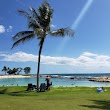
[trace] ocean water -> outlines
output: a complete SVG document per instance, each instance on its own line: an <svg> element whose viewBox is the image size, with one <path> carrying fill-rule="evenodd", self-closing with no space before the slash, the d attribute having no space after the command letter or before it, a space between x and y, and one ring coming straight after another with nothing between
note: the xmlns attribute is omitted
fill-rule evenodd
<svg viewBox="0 0 110 110"><path fill-rule="evenodd" d="M110 73L102 73L104 74L100 73L102 74L50 74L53 76L63 76L63 78L51 78L52 83L53 87L59 86L63 86L66 87L66 86L70 87L68 86L73 87L79 86L94 87L103 87L101 86L106 87L110 87L110 82L95 82L87 80L86 78L95 77L106 76L110 76ZM29 82L30 83L31 83L35 85L36 85L36 74L35 77L29 78L14 78L0 79L0 86L18 86L16 85L21 86L27 86ZM40 83L46 83L45 78L43 77L40 78ZM70 77L76 77L80 79L70 79Z"/></svg>

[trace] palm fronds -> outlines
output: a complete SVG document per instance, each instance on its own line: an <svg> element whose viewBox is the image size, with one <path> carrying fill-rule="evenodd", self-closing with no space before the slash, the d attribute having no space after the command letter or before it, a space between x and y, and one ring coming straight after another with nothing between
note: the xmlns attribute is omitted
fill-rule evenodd
<svg viewBox="0 0 110 110"><path fill-rule="evenodd" d="M68 28L63 28L56 30L55 30L51 32L48 33L52 36L62 36L60 37L69 36L74 36L75 33L71 28L67 27Z"/></svg>
<svg viewBox="0 0 110 110"><path fill-rule="evenodd" d="M29 8L33 17L37 20L38 20L39 16L39 15L33 7L31 7Z"/></svg>
<svg viewBox="0 0 110 110"><path fill-rule="evenodd" d="M33 34L33 31L20 31L22 32L18 32L15 36L13 36L12 40L14 40L14 41L19 39L23 37L24 36L26 36L30 34Z"/></svg>
<svg viewBox="0 0 110 110"><path fill-rule="evenodd" d="M47 32L50 28L49 29L50 25L53 13L53 9L51 7L48 2L44 1L44 3L39 7L38 12L39 10L39 16L40 14L39 19L40 25L44 27L45 29L46 27Z"/></svg>
<svg viewBox="0 0 110 110"><path fill-rule="evenodd" d="M35 35L33 31L24 31L17 33L13 38L14 42L15 41L13 45L12 44L12 48L18 45L18 44L23 43L34 38Z"/></svg>
<svg viewBox="0 0 110 110"><path fill-rule="evenodd" d="M23 15L30 21L32 21L36 23L36 26L39 26L37 27L42 28L37 19L33 16L27 12L23 10L18 10L18 12L22 15ZM32 15L35 15L35 11L34 14ZM33 11L32 9L31 11ZM36 16L37 18L37 15Z"/></svg>

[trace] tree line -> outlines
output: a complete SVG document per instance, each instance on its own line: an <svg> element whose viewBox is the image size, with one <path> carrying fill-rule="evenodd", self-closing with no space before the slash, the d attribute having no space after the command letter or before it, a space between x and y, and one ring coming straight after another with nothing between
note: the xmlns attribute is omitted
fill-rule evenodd
<svg viewBox="0 0 110 110"><path fill-rule="evenodd" d="M4 71L6 76L6 74L11 75L19 75L20 73L20 72L24 71L25 74L29 74L31 70L31 67L20 68L22 67L10 69L9 67L4 66L2 70L3 71Z"/></svg>

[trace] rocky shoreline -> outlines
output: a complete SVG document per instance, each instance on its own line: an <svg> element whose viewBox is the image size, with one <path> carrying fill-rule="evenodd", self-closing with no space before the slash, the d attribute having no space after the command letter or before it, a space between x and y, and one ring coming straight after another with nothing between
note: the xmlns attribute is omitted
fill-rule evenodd
<svg viewBox="0 0 110 110"><path fill-rule="evenodd" d="M100 76L102 77L94 78L89 79L89 81L93 81L100 82L110 82L110 76Z"/></svg>
<svg viewBox="0 0 110 110"><path fill-rule="evenodd" d="M72 80L87 80L97 82L110 82L110 76L106 76L96 77L88 77L74 76L65 76L55 75L51 75L51 78L68 78ZM39 77L46 77L46 75L42 75Z"/></svg>

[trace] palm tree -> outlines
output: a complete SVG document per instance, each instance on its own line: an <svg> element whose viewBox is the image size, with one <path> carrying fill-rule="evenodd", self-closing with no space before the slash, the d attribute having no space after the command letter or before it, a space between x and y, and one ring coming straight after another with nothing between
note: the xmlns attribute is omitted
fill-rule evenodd
<svg viewBox="0 0 110 110"><path fill-rule="evenodd" d="M25 74L26 74L30 73L31 67L25 67L24 70Z"/></svg>
<svg viewBox="0 0 110 110"><path fill-rule="evenodd" d="M18 10L19 13L25 16L28 20L28 26L30 30L28 31L22 31L17 33L13 38L14 42L15 41L12 47L12 48L16 46L21 43L23 43L34 38L37 38L39 41L39 46L38 61L37 78L37 91L39 91L39 76L40 66L40 62L41 54L44 42L47 35L56 36L62 36L60 37L69 36L74 36L74 31L68 27L66 28L62 28L57 30L53 30L52 32L51 28L51 24L53 12L53 10L50 5L47 1L43 1L45 2L38 8L38 12L36 12L34 8L30 7L29 9L30 13L27 12L23 10Z"/></svg>
<svg viewBox="0 0 110 110"><path fill-rule="evenodd" d="M2 70L3 71L5 72L5 76L6 74L9 69L9 67L8 69L5 65Z"/></svg>
<svg viewBox="0 0 110 110"><path fill-rule="evenodd" d="M18 68L14 68L12 69L8 69L7 73L10 75L12 74L16 75L17 71L18 73Z"/></svg>
<svg viewBox="0 0 110 110"><path fill-rule="evenodd" d="M20 72L24 69L20 67L18 68L17 69L17 73L19 76Z"/></svg>

